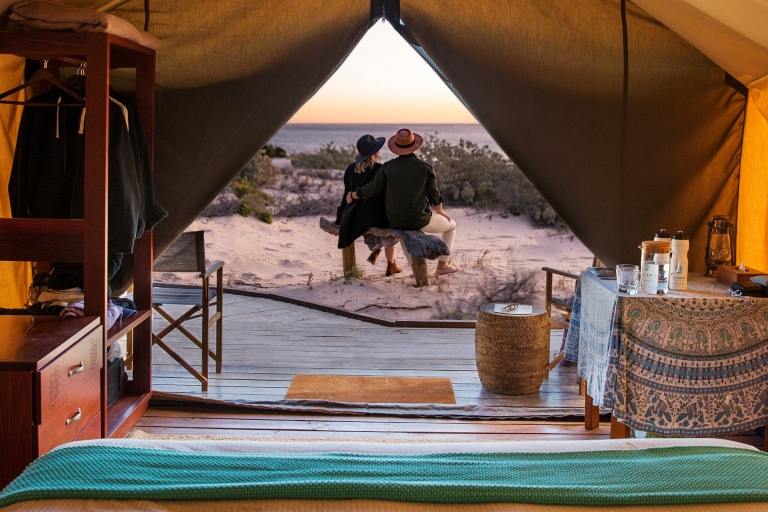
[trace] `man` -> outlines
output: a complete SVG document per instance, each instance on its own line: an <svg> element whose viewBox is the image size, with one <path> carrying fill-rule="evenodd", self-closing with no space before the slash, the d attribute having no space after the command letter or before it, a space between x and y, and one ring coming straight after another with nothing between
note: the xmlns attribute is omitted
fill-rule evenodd
<svg viewBox="0 0 768 512"><path fill-rule="evenodd" d="M407 129L403 128L388 140L388 149L398 157L384 164L372 181L347 195L347 203L360 199L369 199L385 189L385 208L388 220L393 228L407 230L420 230L426 233L440 233L450 252L455 238L456 223L442 208L443 201L436 183L436 175L432 165L416 157L414 153L423 143L423 138ZM439 256L437 274L442 275L457 272L459 268L448 265L448 256ZM410 264L412 258L401 244L404 253Z"/></svg>

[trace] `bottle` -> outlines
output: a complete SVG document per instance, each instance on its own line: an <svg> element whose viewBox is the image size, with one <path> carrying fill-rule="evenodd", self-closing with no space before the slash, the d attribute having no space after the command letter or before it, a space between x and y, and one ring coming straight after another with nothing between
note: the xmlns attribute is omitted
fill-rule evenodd
<svg viewBox="0 0 768 512"><path fill-rule="evenodd" d="M670 264L671 253L665 257L662 255L658 254L654 256L654 260L659 266L659 282L669 284L669 278L668 271L663 270L670 268L669 262ZM659 242L665 242L671 245L671 234L662 227L654 236L654 241ZM665 266L662 260L665 260L667 264Z"/></svg>
<svg viewBox="0 0 768 512"><path fill-rule="evenodd" d="M672 255L670 269L670 276L669 285L670 289L682 291L687 290L688 266L688 258L689 242L688 237L684 235L683 231L678 231L678 233L672 237L671 244L671 249Z"/></svg>

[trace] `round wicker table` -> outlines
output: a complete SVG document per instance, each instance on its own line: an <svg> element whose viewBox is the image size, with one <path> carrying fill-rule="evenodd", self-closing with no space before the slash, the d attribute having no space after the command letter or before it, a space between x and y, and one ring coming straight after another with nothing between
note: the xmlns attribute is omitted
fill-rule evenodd
<svg viewBox="0 0 768 512"><path fill-rule="evenodd" d="M533 314L515 315L494 313L494 304L484 304L478 314L475 333L475 349L477 369L482 386L490 392L509 395L519 395L537 392L544 378L549 358L549 323L545 309L533 308Z"/></svg>

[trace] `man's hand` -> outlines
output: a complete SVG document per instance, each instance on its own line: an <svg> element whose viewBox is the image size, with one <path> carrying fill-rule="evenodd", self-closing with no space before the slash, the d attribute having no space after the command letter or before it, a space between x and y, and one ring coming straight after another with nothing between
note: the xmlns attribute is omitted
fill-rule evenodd
<svg viewBox="0 0 768 512"><path fill-rule="evenodd" d="M444 212L442 207L442 203L438 205L435 205L432 207L434 211L435 212L445 217L448 221L452 220L450 216L446 213Z"/></svg>

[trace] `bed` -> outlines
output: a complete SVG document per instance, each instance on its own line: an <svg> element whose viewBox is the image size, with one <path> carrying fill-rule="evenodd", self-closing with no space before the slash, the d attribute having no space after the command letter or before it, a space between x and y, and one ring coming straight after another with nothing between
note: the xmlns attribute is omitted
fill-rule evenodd
<svg viewBox="0 0 768 512"><path fill-rule="evenodd" d="M49 512L135 510L194 512L206 510L244 511L248 510L319 511L324 510L465 511L572 512L596 509L669 511L740 512L764 510L768 507L768 454L739 443L714 439L639 439L587 441L407 443L345 442L272 442L119 440L81 441L60 446L34 462L0 494L0 511L5 512L40 510Z"/></svg>

